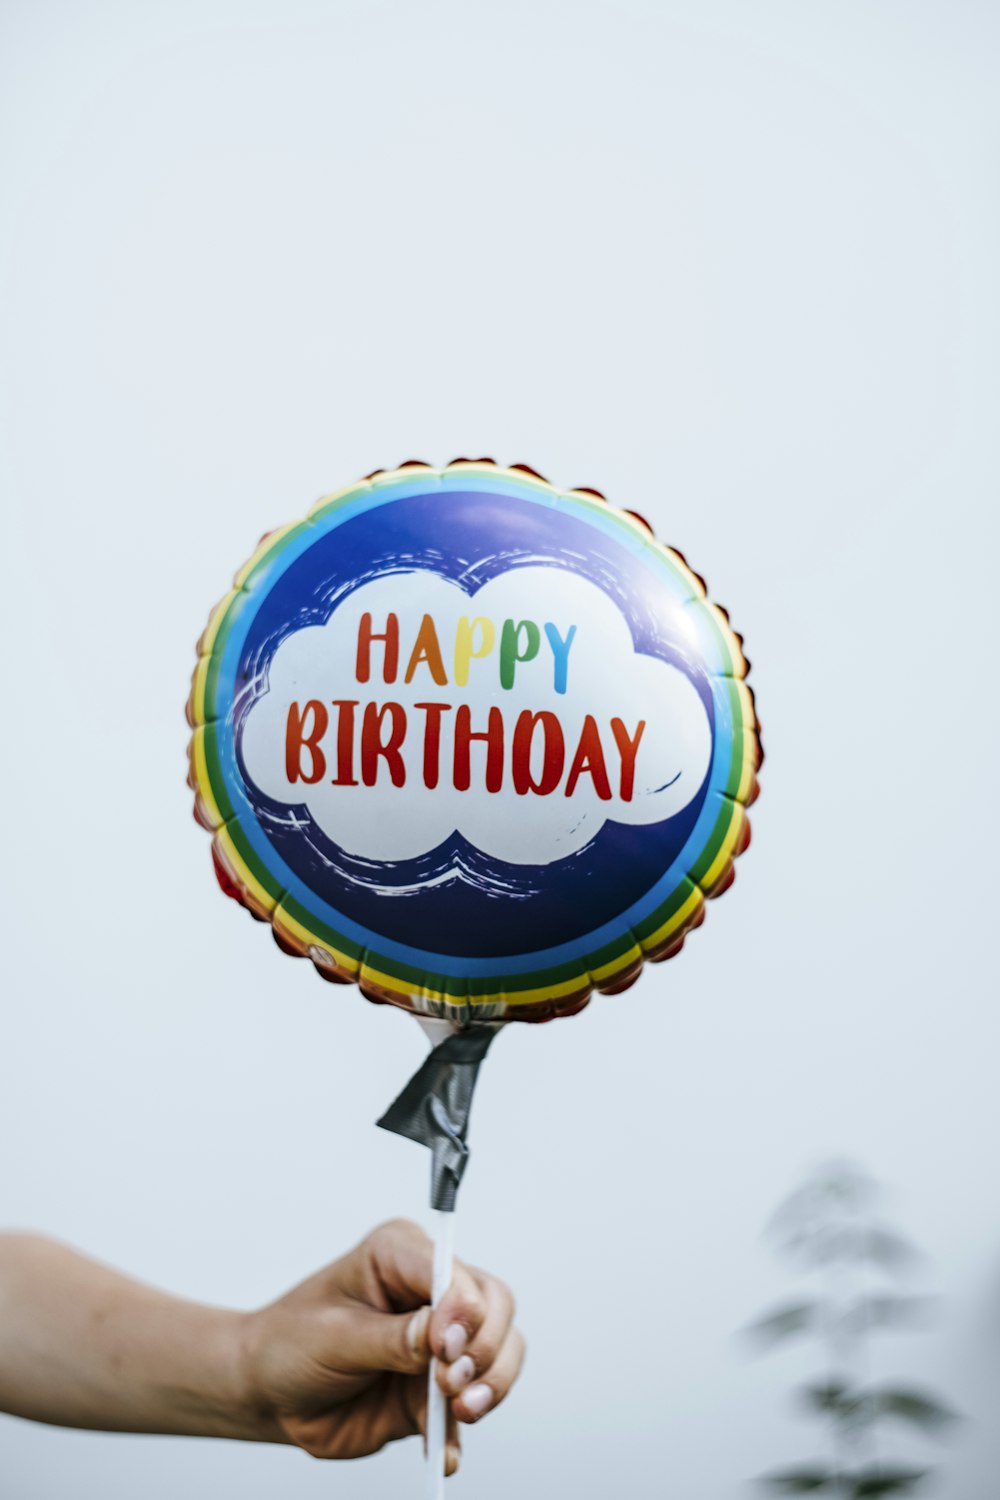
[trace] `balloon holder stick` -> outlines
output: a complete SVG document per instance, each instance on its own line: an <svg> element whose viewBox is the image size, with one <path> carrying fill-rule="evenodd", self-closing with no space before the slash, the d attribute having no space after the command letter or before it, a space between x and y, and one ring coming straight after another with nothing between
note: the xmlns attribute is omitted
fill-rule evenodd
<svg viewBox="0 0 1000 1500"><path fill-rule="evenodd" d="M479 1067L499 1028L498 1024L474 1024L462 1028L447 1020L417 1017L431 1044L431 1051L395 1101L377 1123L381 1127L430 1148L432 1154L431 1203L434 1250L431 1306L437 1307L451 1285L454 1261L454 1223L458 1188L469 1157L466 1135L471 1104ZM426 1500L442 1500L445 1473L447 1428L447 1398L436 1382L437 1362L432 1358L429 1368L426 1431Z"/></svg>

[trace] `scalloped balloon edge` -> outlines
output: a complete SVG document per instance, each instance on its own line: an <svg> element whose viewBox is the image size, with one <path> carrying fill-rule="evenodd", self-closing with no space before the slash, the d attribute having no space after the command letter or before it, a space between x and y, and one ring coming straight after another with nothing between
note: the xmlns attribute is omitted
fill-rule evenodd
<svg viewBox="0 0 1000 1500"><path fill-rule="evenodd" d="M658 540L650 523L640 513L612 505L601 491L584 485L560 491L532 467L519 463L503 466L488 458L456 458L440 468L421 460L408 460L392 470L377 469L350 485L321 497L303 519L264 533L253 552L235 574L232 587L214 607L196 646L198 656L186 705L186 718L192 733L188 748L188 785L194 793L194 818L212 837L213 866L220 888L260 922L269 924L275 944L290 957L309 958L320 977L333 984L355 984L370 1003L391 1005L424 1016L446 1017L459 1023L475 1020L542 1022L579 1013L596 994L620 995L637 981L647 963L661 963L681 953L688 935L704 923L707 901L725 893L736 879L735 861L750 846L751 826L747 810L759 796L758 773L765 759L754 693L747 680L751 664L744 654L742 637L732 628L727 609L709 599L706 580L691 568L682 551ZM309 941L282 910L282 898L269 906L255 895L256 881L226 837L226 824L212 816L197 768L197 738L206 723L197 706L204 687L204 664L211 660L213 635L248 576L273 547L279 537L346 495L421 473L440 475L459 470L494 473L535 482L558 496L583 497L599 501L640 530L687 575L702 605L710 611L734 661L733 677L745 692L750 709L746 725L754 750L747 795L730 799L741 808L729 851L704 884L684 876L690 890L678 922L657 941L632 936L632 945L605 969L586 970L554 987L544 999L519 999L500 990L497 996L455 998L413 988L400 989L364 954L356 964L342 962L324 945Z"/></svg>

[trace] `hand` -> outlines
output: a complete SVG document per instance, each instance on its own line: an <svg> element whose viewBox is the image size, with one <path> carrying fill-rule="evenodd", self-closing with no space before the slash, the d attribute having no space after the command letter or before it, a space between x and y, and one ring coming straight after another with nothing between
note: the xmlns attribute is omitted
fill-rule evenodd
<svg viewBox="0 0 1000 1500"><path fill-rule="evenodd" d="M438 1360L437 1379L449 1400L447 1473L457 1470L460 1453L457 1423L473 1423L502 1402L521 1369L525 1341L513 1324L514 1300L507 1286L487 1273L456 1263L452 1285L438 1308L430 1312L433 1246L420 1227L405 1220L394 1220L375 1230L355 1249L272 1304L247 1317L244 1343L248 1392L263 1429L259 1435L296 1444L317 1458L346 1459L371 1454L390 1442L425 1430L428 1361L432 1353Z"/></svg>

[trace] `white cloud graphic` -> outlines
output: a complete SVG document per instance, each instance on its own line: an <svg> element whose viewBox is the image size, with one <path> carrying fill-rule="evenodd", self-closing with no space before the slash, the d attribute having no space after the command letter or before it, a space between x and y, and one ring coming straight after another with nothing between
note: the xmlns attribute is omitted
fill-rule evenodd
<svg viewBox="0 0 1000 1500"><path fill-rule="evenodd" d="M430 852L457 830L484 853L513 864L546 864L582 849L609 819L626 824L656 823L679 813L697 793L710 764L712 730L696 688L678 668L635 652L626 619L599 587L564 569L535 565L509 570L470 595L456 584L425 570L381 577L363 585L341 603L324 626L299 629L279 646L269 666L269 691L252 706L243 728L241 747L247 774L263 794L283 804L304 805L334 843L356 856L390 863ZM386 646L371 641L369 681L358 681L359 631L367 614L373 633L385 633L390 612L399 624L395 681L385 682ZM522 659L513 664L511 687L500 680L504 621ZM491 709L496 709L491 769L498 790L487 790L488 746L461 733L487 731ZM366 712L370 737L394 742L388 755L360 754ZM462 743L468 743L468 790L459 789L464 762ZM543 785L546 744L550 789L541 795L526 784Z"/></svg>

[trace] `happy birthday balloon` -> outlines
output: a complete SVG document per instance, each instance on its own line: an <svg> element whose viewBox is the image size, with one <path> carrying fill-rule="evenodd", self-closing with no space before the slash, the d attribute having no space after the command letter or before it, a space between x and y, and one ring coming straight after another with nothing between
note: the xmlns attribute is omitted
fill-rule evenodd
<svg viewBox="0 0 1000 1500"><path fill-rule="evenodd" d="M271 926L284 951L309 957L325 979L357 982L369 998L452 1019L541 1019L578 1010L593 992L625 989L646 961L670 957L703 917L705 900L731 883L734 858L746 847L761 750L741 642L679 554L659 544L639 516L610 507L594 490L557 491L530 470L459 460L440 471L418 463L380 473L320 502L305 519L266 536L214 613L201 640L189 703L191 779L199 822L212 832L216 870L223 888Z"/></svg>

